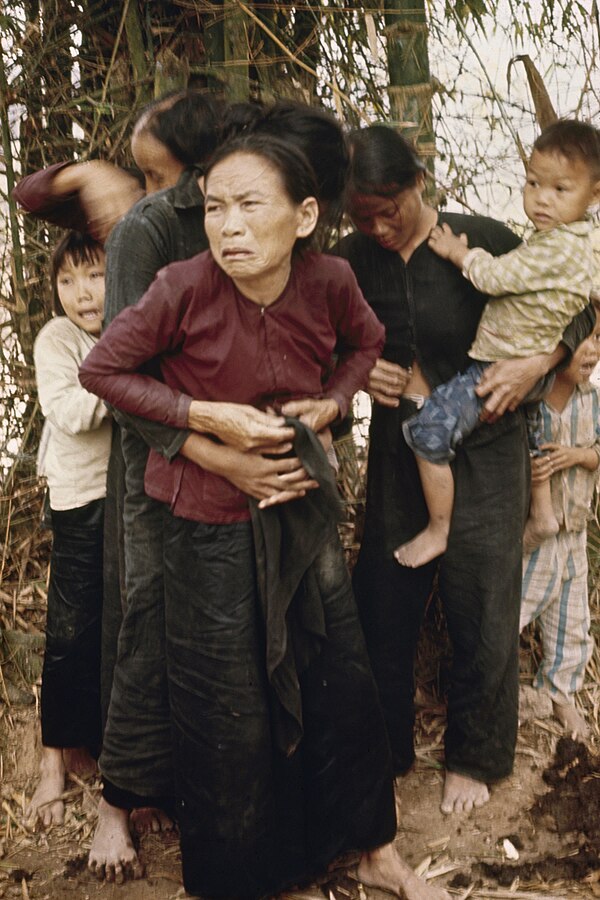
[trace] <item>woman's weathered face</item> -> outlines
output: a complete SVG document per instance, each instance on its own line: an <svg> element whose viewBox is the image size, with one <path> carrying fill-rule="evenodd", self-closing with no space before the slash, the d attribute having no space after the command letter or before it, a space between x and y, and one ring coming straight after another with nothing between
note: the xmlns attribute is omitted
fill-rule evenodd
<svg viewBox="0 0 600 900"><path fill-rule="evenodd" d="M348 212L356 228L376 241L386 249L399 252L410 243L419 227L424 206L422 198L424 187L424 179L422 175L417 175L415 184L392 195L384 197L374 194L353 194L350 199Z"/></svg>
<svg viewBox="0 0 600 900"><path fill-rule="evenodd" d="M281 175L271 162L253 152L235 152L215 165L206 178L205 227L211 250L217 263L241 287L256 280L273 279L286 279L290 269L292 252L297 239L309 235L316 224L316 199L307 197L300 205L291 200L285 188Z"/></svg>
<svg viewBox="0 0 600 900"><path fill-rule="evenodd" d="M166 146L148 131L143 129L136 129L132 135L131 144L132 154L137 166L143 174L145 179L146 193L150 194L167 187L174 186L185 168L184 164L173 155Z"/></svg>

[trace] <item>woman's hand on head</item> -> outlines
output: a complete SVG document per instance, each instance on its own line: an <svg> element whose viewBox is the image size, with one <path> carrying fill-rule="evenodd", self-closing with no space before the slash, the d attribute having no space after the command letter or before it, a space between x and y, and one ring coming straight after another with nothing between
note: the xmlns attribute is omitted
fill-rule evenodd
<svg viewBox="0 0 600 900"><path fill-rule="evenodd" d="M404 392L412 374L411 369L406 369L396 364L379 358L369 374L367 390L375 401L384 406L392 408L398 407L400 398Z"/></svg>
<svg viewBox="0 0 600 900"><path fill-rule="evenodd" d="M194 432L214 434L226 445L243 452L252 450L274 454L283 454L291 449L294 436L293 428L285 426L285 418L242 404L210 402L193 400L188 413L188 425Z"/></svg>
<svg viewBox="0 0 600 900"><path fill-rule="evenodd" d="M53 179L53 193L58 196L71 193L77 193L87 219L87 231L97 240L104 244L114 226L145 193L136 178L116 166L101 160L92 160L61 169Z"/></svg>
<svg viewBox="0 0 600 900"><path fill-rule="evenodd" d="M296 417L305 425L318 433L322 431L339 416L340 410L336 400L329 398L318 399L310 398L300 400L290 401L281 407L282 413L287 416Z"/></svg>

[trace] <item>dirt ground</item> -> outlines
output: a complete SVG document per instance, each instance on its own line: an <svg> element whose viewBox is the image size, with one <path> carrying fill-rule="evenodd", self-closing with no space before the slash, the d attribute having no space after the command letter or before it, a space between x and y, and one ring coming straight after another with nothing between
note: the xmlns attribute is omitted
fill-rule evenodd
<svg viewBox="0 0 600 900"><path fill-rule="evenodd" d="M400 828L397 837L397 849L422 876L445 886L457 897L541 900L545 898L590 898L600 896L600 760L567 738L556 747L561 731L552 719L532 719L521 724L514 775L492 789L490 803L466 816L446 817L439 811L442 783L441 747L443 735L443 709L432 707L420 710L418 759L415 768L397 783ZM0 897L39 900L173 900L187 896L182 887L177 839L175 835L147 835L140 841L140 852L148 870L146 880L120 886L97 883L88 873L85 866L100 791L97 781L70 783L65 825L46 831L28 831L23 822L23 809L34 784L38 753L36 708L4 707L0 725L0 746L2 765L2 829L0 833ZM387 895L360 887L348 869L313 890L314 896L335 900L383 900Z"/></svg>

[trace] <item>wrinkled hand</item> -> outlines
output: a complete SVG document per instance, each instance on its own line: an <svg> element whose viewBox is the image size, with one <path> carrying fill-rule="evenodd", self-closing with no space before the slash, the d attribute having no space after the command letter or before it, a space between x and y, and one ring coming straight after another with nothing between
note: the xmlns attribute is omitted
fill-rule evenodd
<svg viewBox="0 0 600 900"><path fill-rule="evenodd" d="M458 265L462 265L462 259L465 256L468 249L468 242L466 234L463 233L458 236L454 234L448 224L443 223L440 225L436 225L431 231L428 240L429 247L439 256L444 259L448 259Z"/></svg>
<svg viewBox="0 0 600 900"><path fill-rule="evenodd" d="M284 415L298 418L302 423L316 432L320 432L339 416L340 410L336 401L329 398L319 399L308 398L300 400L290 401L281 406L281 410Z"/></svg>
<svg viewBox="0 0 600 900"><path fill-rule="evenodd" d="M400 398L404 392L412 374L411 369L406 369L396 364L380 358L375 364L369 375L367 390L375 401L384 406L392 408L398 407Z"/></svg>
<svg viewBox="0 0 600 900"><path fill-rule="evenodd" d="M303 497L308 491L319 487L318 483L309 477L298 458L269 459L259 453L251 452L242 453L238 451L230 450L227 469L223 468L223 475L242 491L260 501L259 507L264 508Z"/></svg>
<svg viewBox="0 0 600 900"><path fill-rule="evenodd" d="M144 194L138 180L112 164L99 160L94 160L66 167L55 177L55 191L78 192L79 200L87 218L87 230L97 240L104 243L113 227Z"/></svg>
<svg viewBox="0 0 600 900"><path fill-rule="evenodd" d="M494 422L507 411L514 411L548 369L544 363L547 358L542 354L527 358L506 360L495 362L485 370L476 389L477 395L482 398L487 398L479 418L489 423Z"/></svg>
<svg viewBox="0 0 600 900"><path fill-rule="evenodd" d="M256 450L264 453L281 454L288 452L292 447L294 432L293 428L285 426L284 417L258 410L251 406L242 404L192 401L188 415L188 424L191 429L200 433L207 433L215 435L225 444L240 451Z"/></svg>

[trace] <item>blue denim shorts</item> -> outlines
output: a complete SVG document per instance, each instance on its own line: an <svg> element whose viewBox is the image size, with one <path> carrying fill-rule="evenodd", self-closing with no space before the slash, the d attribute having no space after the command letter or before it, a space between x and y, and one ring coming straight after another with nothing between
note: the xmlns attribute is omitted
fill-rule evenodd
<svg viewBox="0 0 600 900"><path fill-rule="evenodd" d="M465 372L456 376L436 388L417 414L404 422L403 427L404 436L408 444L417 455L433 463L444 464L453 460L455 456L455 448L477 427L484 400L476 395L475 390L484 371L492 363L476 361L472 363Z"/></svg>

